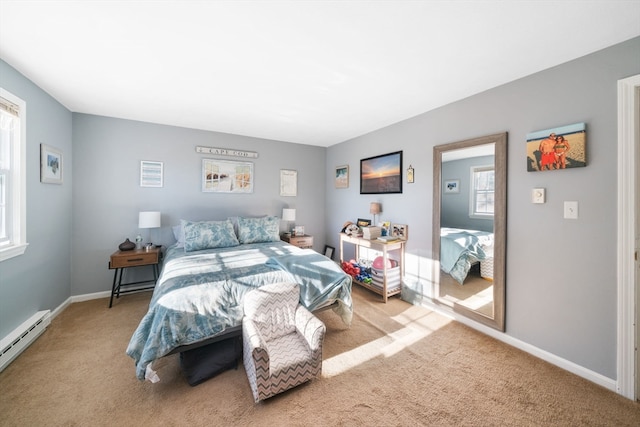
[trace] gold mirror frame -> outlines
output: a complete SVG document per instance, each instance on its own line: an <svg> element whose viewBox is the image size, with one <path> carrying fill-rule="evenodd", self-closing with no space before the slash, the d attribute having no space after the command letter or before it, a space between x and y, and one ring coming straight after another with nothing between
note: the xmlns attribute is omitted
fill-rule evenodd
<svg viewBox="0 0 640 427"><path fill-rule="evenodd" d="M433 298L434 302L440 305L450 307L453 311L485 325L501 331L505 331L506 245L506 221L507 207L506 203L507 191L507 132L435 146L433 150L434 167L433 194L433 257L438 267L435 272L435 292ZM440 245L442 189L442 160L443 154L449 151L465 149L491 143L495 144L494 160L495 168L495 192L493 228L494 232L493 293L493 313L492 317L459 304L447 302L440 299Z"/></svg>

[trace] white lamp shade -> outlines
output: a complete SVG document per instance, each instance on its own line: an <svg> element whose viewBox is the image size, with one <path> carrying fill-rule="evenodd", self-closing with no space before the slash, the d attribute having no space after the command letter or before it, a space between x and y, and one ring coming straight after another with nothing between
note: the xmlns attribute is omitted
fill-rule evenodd
<svg viewBox="0 0 640 427"><path fill-rule="evenodd" d="M295 221L296 215L296 210L294 209L285 209L287 208L283 209L282 218L285 221Z"/></svg>
<svg viewBox="0 0 640 427"><path fill-rule="evenodd" d="M381 204L376 202L372 202L371 204L370 202L370 213L376 215L374 214L379 214L382 212L381 208Z"/></svg>
<svg viewBox="0 0 640 427"><path fill-rule="evenodd" d="M139 228L157 228L161 226L161 212L151 211L147 211L145 212L139 212Z"/></svg>

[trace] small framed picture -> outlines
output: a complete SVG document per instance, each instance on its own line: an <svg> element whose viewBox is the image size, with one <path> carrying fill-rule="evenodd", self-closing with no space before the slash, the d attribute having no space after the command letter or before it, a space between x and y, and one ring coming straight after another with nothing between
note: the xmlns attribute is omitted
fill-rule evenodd
<svg viewBox="0 0 640 427"><path fill-rule="evenodd" d="M445 180L444 183L444 191L443 189L444 194L448 194L459 193L460 191L460 180L455 179L457 180Z"/></svg>
<svg viewBox="0 0 640 427"><path fill-rule="evenodd" d="M410 165L408 169L407 170L407 183L414 183L414 168Z"/></svg>
<svg viewBox="0 0 640 427"><path fill-rule="evenodd" d="M141 161L140 168L140 187L163 187L163 162L149 161Z"/></svg>
<svg viewBox="0 0 640 427"><path fill-rule="evenodd" d="M40 146L41 150L40 154L41 180L42 183L63 184L63 158L62 153L60 150L42 143Z"/></svg>
<svg viewBox="0 0 640 427"><path fill-rule="evenodd" d="M363 219L359 218L357 221L357 226L360 227L367 227L371 225L371 220L369 219Z"/></svg>
<svg viewBox="0 0 640 427"><path fill-rule="evenodd" d="M294 235L297 236L303 236L305 235L304 226L295 226L294 231Z"/></svg>
<svg viewBox="0 0 640 427"><path fill-rule="evenodd" d="M348 188L349 184L349 166L347 165L337 166L335 172L335 188L340 189L344 188Z"/></svg>
<svg viewBox="0 0 640 427"><path fill-rule="evenodd" d="M390 235L390 231L391 225L390 221L384 221L380 223L381 229L381 234L384 236L388 236Z"/></svg>
<svg viewBox="0 0 640 427"><path fill-rule="evenodd" d="M391 236L397 237L403 240L407 240L408 236L408 227L407 225L399 224L393 224L391 227Z"/></svg>
<svg viewBox="0 0 640 427"><path fill-rule="evenodd" d="M324 255L329 258L332 259L335 251L335 248L331 246L327 245L325 245L324 250Z"/></svg>
<svg viewBox="0 0 640 427"><path fill-rule="evenodd" d="M294 197L297 196L297 171L293 170L280 170L280 196Z"/></svg>

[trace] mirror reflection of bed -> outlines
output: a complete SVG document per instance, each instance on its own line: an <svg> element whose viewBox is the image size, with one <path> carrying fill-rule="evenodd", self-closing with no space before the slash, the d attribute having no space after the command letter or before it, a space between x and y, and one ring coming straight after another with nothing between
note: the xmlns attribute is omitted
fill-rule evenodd
<svg viewBox="0 0 640 427"><path fill-rule="evenodd" d="M435 282L434 296L437 303L450 307L454 311L497 329L504 330L504 298L505 282L504 269L506 210L506 133L445 144L434 147L434 217L433 240L434 256L440 266Z"/></svg>

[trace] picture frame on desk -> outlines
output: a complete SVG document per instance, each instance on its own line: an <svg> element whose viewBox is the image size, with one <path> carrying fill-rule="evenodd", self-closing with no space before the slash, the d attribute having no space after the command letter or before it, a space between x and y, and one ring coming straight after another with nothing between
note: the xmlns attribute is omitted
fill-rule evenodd
<svg viewBox="0 0 640 427"><path fill-rule="evenodd" d="M304 226L295 226L294 231L294 236L303 236L305 235Z"/></svg>
<svg viewBox="0 0 640 427"><path fill-rule="evenodd" d="M365 219L359 218L357 221L357 226L360 227L367 227L371 225L371 220L369 219Z"/></svg>
<svg viewBox="0 0 640 427"><path fill-rule="evenodd" d="M407 240L408 236L408 225L400 224L392 224L391 229L391 234L389 235L394 236L399 238L402 240Z"/></svg>

